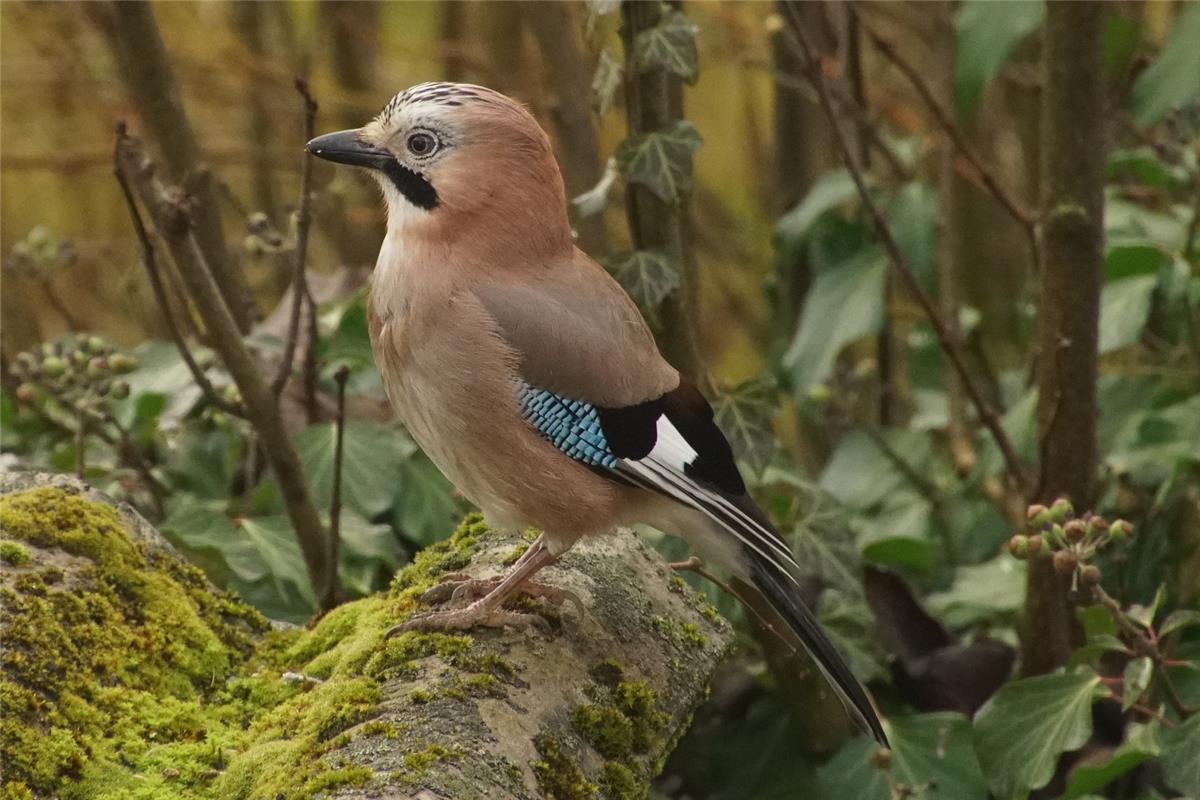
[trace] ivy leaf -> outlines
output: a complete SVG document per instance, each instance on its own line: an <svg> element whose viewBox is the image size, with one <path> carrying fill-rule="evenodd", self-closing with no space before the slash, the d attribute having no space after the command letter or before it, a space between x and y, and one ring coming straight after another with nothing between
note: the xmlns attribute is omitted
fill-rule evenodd
<svg viewBox="0 0 1200 800"><path fill-rule="evenodd" d="M816 179L807 193L797 204L780 218L776 225L776 234L781 237L793 240L800 240L806 235L816 221L825 213L858 198L857 187L846 168L839 168L823 174Z"/></svg>
<svg viewBox="0 0 1200 800"><path fill-rule="evenodd" d="M1045 6L1042 0L965 0L955 19L956 39L956 53L954 81L957 109L965 117L973 116L985 87L1000 70L1021 41L1040 26L1045 14Z"/></svg>
<svg viewBox="0 0 1200 800"><path fill-rule="evenodd" d="M1046 785L1052 778L1060 753L1084 746L1092 731L1091 707L1101 681L1097 674L1088 671L1041 676L1015 681L1004 686L977 712L974 722L975 747L992 791L998 797L1011 798Z"/></svg>
<svg viewBox="0 0 1200 800"><path fill-rule="evenodd" d="M1200 95L1200 48L1195 47L1200 38L1200 8L1194 5L1181 10L1158 57L1138 78L1133 87L1133 104L1135 120L1142 125L1155 124L1174 108L1185 106Z"/></svg>
<svg viewBox="0 0 1200 800"><path fill-rule="evenodd" d="M985 620L1014 618L1023 605L1027 566L1005 554L981 564L961 567L956 570L954 580L949 590L929 595L926 602L929 608L940 616L944 623L953 627L964 627Z"/></svg>
<svg viewBox="0 0 1200 800"><path fill-rule="evenodd" d="M1138 340L1149 317L1153 294L1158 282L1156 276L1142 275L1114 281L1102 287L1099 340L1099 353L1104 354L1132 344Z"/></svg>
<svg viewBox="0 0 1200 800"><path fill-rule="evenodd" d="M1188 627L1200 625L1200 611L1192 609L1181 609L1171 612L1161 626L1158 635L1160 639L1178 630Z"/></svg>
<svg viewBox="0 0 1200 800"><path fill-rule="evenodd" d="M394 503L400 481L400 465L416 451L416 445L395 427L357 421L347 421L344 434L342 474L342 497L344 505L369 519L387 511ZM320 507L327 508L332 496L336 430L331 422L308 427L296 436L296 444L315 503Z"/></svg>
<svg viewBox="0 0 1200 800"><path fill-rule="evenodd" d="M776 441L772 423L776 410L775 397L777 388L773 380L759 378L747 381L720 396L714 404L715 423L728 438L737 460L746 463L756 475L761 475L774 453Z"/></svg>
<svg viewBox="0 0 1200 800"><path fill-rule="evenodd" d="M791 370L797 396L803 397L812 386L825 380L844 346L878 330L883 320L883 291L888 263L876 246L863 249L850 260L820 273L807 293L799 327L784 357L784 364Z"/></svg>
<svg viewBox="0 0 1200 800"><path fill-rule="evenodd" d="M659 305L680 286L680 278L678 270L667 255L658 251L640 250L634 252L625 260L615 267L614 274L619 283L623 286L642 312L652 324L657 322Z"/></svg>
<svg viewBox="0 0 1200 800"><path fill-rule="evenodd" d="M680 119L669 130L646 133L628 138L617 147L616 156L621 171L629 182L644 186L666 203L677 204L692 185L692 156L701 147L702 139L694 125Z"/></svg>
<svg viewBox="0 0 1200 800"><path fill-rule="evenodd" d="M860 555L845 513L835 500L818 487L805 481L799 481L792 484L794 502L800 510L792 526L790 539L793 553L799 566L802 577L816 579L826 586L840 590L851 596L862 596Z"/></svg>
<svg viewBox="0 0 1200 800"><path fill-rule="evenodd" d="M968 718L958 713L940 712L892 718L886 723L892 754L890 763L885 771L876 759L878 745L864 737L859 737L846 744L819 772L823 797L862 800L888 800L894 796L888 776L889 771L896 782L916 790L912 797L942 797L957 800L988 800L987 785L971 742ZM927 792L919 787L929 787Z"/></svg>
<svg viewBox="0 0 1200 800"><path fill-rule="evenodd" d="M1148 630L1153 627L1153 621L1158 611L1166 601L1166 585L1160 584L1150 605L1132 604L1127 611L1127 616L1140 626Z"/></svg>
<svg viewBox="0 0 1200 800"><path fill-rule="evenodd" d="M1161 756L1164 780L1168 786L1185 795L1192 797L1200 796L1200 758L1196 758L1200 750L1200 714L1194 714L1174 729L1163 734L1163 742Z"/></svg>
<svg viewBox="0 0 1200 800"><path fill-rule="evenodd" d="M1128 662L1123 673L1123 681L1122 710L1126 711L1136 704L1148 687L1151 679L1153 664L1149 657L1139 657Z"/></svg>
<svg viewBox="0 0 1200 800"><path fill-rule="evenodd" d="M599 116L605 115L613 106L618 96L618 91L621 86L623 74L623 64L612 55L608 49L603 49L600 54L595 72L591 83L593 108Z"/></svg>
<svg viewBox="0 0 1200 800"><path fill-rule="evenodd" d="M662 16L656 25L638 33L634 43L634 60L640 74L655 69L662 69L677 76L690 83L695 81L698 69L698 60L696 44L697 27L680 10L671 10Z"/></svg>
<svg viewBox="0 0 1200 800"><path fill-rule="evenodd" d="M1125 741L1102 763L1082 763L1071 771L1062 800L1072 800L1090 795L1133 769L1146 760L1159 755L1160 748L1157 724L1145 725L1130 723Z"/></svg>
<svg viewBox="0 0 1200 800"><path fill-rule="evenodd" d="M853 672L860 680L867 682L882 678L887 675L876 629L875 621L859 588L855 598L835 589L829 589L821 593L816 616L838 650L847 660Z"/></svg>
<svg viewBox="0 0 1200 800"><path fill-rule="evenodd" d="M408 539L422 547L426 546L447 536L454 527L455 523L468 509L466 503L455 494L453 487L424 453L419 453L405 460L401 468L399 485L400 489L393 512L393 525Z"/></svg>

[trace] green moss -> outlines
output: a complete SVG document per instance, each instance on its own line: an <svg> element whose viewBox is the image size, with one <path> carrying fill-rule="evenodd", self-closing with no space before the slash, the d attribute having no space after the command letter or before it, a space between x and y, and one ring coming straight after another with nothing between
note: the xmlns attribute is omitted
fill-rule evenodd
<svg viewBox="0 0 1200 800"><path fill-rule="evenodd" d="M6 540L0 541L0 560L12 566L22 566L30 561L30 556L27 548L19 543Z"/></svg>
<svg viewBox="0 0 1200 800"><path fill-rule="evenodd" d="M134 785L144 794L173 783L172 795L205 787L221 748L235 737L212 712L213 705L268 623L257 612L229 596L214 597L201 572L166 554L131 540L114 508L56 488L41 488L0 497L0 526L10 538L91 561L76 572L69 590L63 585L61 569L49 568L21 575L0 593L5 648L0 660L0 745L5 755L5 786L23 787L38 795L97 798L127 796Z"/></svg>
<svg viewBox="0 0 1200 800"><path fill-rule="evenodd" d="M425 704L429 702L433 699L433 695L428 691L421 689L413 689L408 695L411 702L415 704Z"/></svg>
<svg viewBox="0 0 1200 800"><path fill-rule="evenodd" d="M659 731L666 725L669 717L658 709L656 693L643 681L621 682L613 691L615 705L629 719L633 726L632 744L635 752L643 753L648 751L656 744Z"/></svg>
<svg viewBox="0 0 1200 800"><path fill-rule="evenodd" d="M603 767L600 780L600 787L605 800L644 800L648 795L648 788L643 782L639 781L631 769L620 763L609 761Z"/></svg>
<svg viewBox="0 0 1200 800"><path fill-rule="evenodd" d="M534 738L535 747L541 759L532 763L531 767L540 788L545 796L551 800L590 800L598 797L598 787L587 779L575 759L565 752L559 739L543 734Z"/></svg>
<svg viewBox="0 0 1200 800"><path fill-rule="evenodd" d="M403 762L405 769L411 772L422 772L435 763L455 758L454 752L441 745L432 744L422 750L404 755Z"/></svg>
<svg viewBox="0 0 1200 800"><path fill-rule="evenodd" d="M501 563L505 566L511 566L527 552L529 545L528 543L522 543L517 545L502 559Z"/></svg>
<svg viewBox="0 0 1200 800"><path fill-rule="evenodd" d="M614 707L596 704L577 705L572 711L570 717L572 723L586 741L602 756L609 759L619 759L628 757L632 751L633 724L621 711Z"/></svg>
<svg viewBox="0 0 1200 800"><path fill-rule="evenodd" d="M652 618L653 624L663 635L677 644L701 649L707 645L708 641L695 623L683 623L668 617L657 615Z"/></svg>

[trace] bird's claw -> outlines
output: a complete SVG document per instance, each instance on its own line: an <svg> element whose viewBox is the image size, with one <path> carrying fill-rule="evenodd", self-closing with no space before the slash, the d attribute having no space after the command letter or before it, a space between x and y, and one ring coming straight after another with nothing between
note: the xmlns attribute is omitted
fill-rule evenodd
<svg viewBox="0 0 1200 800"><path fill-rule="evenodd" d="M549 632L550 626L547 620L537 614L518 612L488 607L480 600L464 608L433 611L417 615L393 627L386 632L385 639L407 631L454 630L464 630L479 626L486 627L503 627L508 626L524 629L535 628L544 633Z"/></svg>
<svg viewBox="0 0 1200 800"><path fill-rule="evenodd" d="M422 594L421 599L424 604L431 605L448 602L455 604L485 596L496 588L503 580L503 576L481 579L472 578L464 573L452 573L442 576L439 583ZM583 603L575 593L558 587L531 581L526 581L513 591L514 596L523 595L534 598L539 598L556 607L560 607L566 602L570 602L579 614L583 615Z"/></svg>

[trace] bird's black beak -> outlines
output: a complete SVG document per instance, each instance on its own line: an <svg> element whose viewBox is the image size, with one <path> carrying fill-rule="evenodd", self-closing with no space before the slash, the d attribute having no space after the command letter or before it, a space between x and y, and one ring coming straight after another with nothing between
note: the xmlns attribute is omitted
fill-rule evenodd
<svg viewBox="0 0 1200 800"><path fill-rule="evenodd" d="M315 156L338 163L383 170L390 163L394 163L394 158L389 152L374 147L360 140L361 132L358 128L326 134L315 138L307 143L306 150Z"/></svg>

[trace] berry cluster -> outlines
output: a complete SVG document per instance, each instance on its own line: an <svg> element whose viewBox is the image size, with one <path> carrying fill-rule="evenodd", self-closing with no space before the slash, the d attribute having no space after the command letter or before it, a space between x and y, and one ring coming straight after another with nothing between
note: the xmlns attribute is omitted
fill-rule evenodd
<svg viewBox="0 0 1200 800"><path fill-rule="evenodd" d="M43 399L52 399L83 416L101 415L110 399L123 399L130 394L129 384L118 377L138 368L137 358L116 351L113 345L99 336L81 334L62 341L44 344L34 350L20 353L13 364L13 373L21 382L16 392L17 400L28 407Z"/></svg>
<svg viewBox="0 0 1200 800"><path fill-rule="evenodd" d="M1086 585L1096 585L1100 579L1099 568L1087 562L1101 549L1110 543L1126 541L1133 535L1133 527L1129 522L1119 519L1111 523L1100 516L1089 512L1077 518L1070 500L1059 498L1050 507L1040 504L1029 505L1027 511L1028 532L1013 536L1008 543L1009 552L1016 558L1023 560L1047 556L1051 557L1056 571L1065 576L1075 576Z"/></svg>

